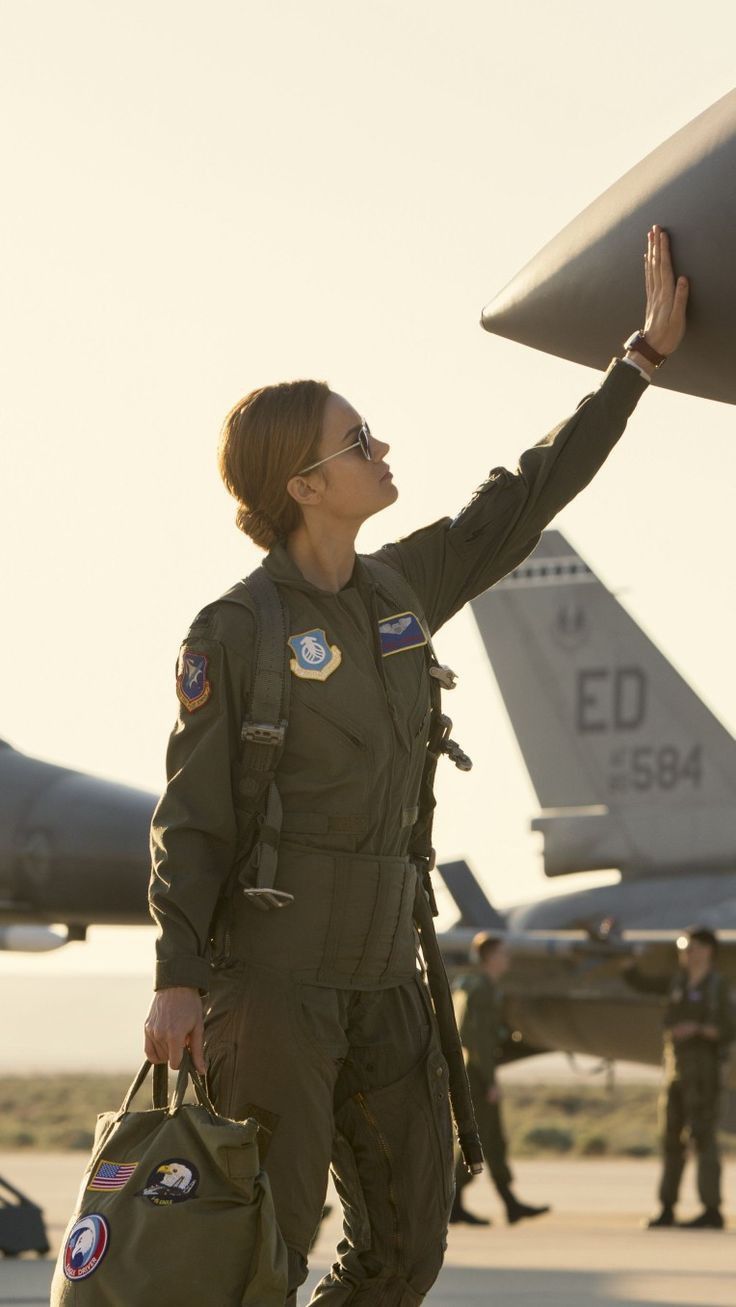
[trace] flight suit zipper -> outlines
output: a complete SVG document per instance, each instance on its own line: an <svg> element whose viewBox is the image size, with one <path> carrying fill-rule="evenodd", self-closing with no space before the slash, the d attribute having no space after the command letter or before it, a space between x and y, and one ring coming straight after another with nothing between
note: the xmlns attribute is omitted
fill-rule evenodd
<svg viewBox="0 0 736 1307"><path fill-rule="evenodd" d="M398 1203L393 1181L393 1171L391 1151L376 1119L369 1107L364 1094L360 1092L355 1095L355 1100L358 1104L369 1128L377 1140L380 1152L386 1165L388 1198L393 1217L394 1226L393 1241L396 1247L397 1265L401 1260L402 1242Z"/></svg>

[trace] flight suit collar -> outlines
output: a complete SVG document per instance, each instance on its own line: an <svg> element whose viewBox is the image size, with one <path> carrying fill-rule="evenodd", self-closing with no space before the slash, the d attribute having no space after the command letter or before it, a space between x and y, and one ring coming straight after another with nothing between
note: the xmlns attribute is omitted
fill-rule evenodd
<svg viewBox="0 0 736 1307"><path fill-rule="evenodd" d="M323 590L306 579L290 556L283 542L278 542L269 552L263 562L264 568L272 580L278 584L285 585L306 594L334 597L335 592ZM355 584L360 589L371 591L375 588L367 571L361 561L360 556L356 554L356 560L352 575L345 588Z"/></svg>

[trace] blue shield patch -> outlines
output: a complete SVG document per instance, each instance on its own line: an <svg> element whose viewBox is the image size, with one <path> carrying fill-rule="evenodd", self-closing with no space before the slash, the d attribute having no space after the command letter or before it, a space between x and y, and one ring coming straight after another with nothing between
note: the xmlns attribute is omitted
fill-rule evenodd
<svg viewBox="0 0 736 1307"><path fill-rule="evenodd" d="M427 644L427 639L418 617L413 612L403 612L379 621L379 631L382 654L384 658L399 652L423 646Z"/></svg>
<svg viewBox="0 0 736 1307"><path fill-rule="evenodd" d="M204 705L210 698L212 687L207 677L208 656L185 648L181 654L176 684L178 698L188 712L192 712Z"/></svg>
<svg viewBox="0 0 736 1307"><path fill-rule="evenodd" d="M330 645L324 629L318 628L289 637L288 643L294 655L290 662L290 668L293 674L301 678L325 681L340 665L342 658L341 652L336 645Z"/></svg>

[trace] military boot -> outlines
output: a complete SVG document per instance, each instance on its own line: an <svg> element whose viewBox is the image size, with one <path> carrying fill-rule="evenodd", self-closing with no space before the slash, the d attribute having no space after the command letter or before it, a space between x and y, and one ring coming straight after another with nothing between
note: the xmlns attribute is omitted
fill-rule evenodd
<svg viewBox="0 0 736 1307"><path fill-rule="evenodd" d="M666 1228L675 1227L674 1208L669 1205L663 1205L659 1215L650 1219L646 1223L646 1228L651 1229Z"/></svg>
<svg viewBox="0 0 736 1307"><path fill-rule="evenodd" d="M724 1219L719 1209L712 1207L704 1209L698 1216L687 1222L680 1222L678 1228L683 1229L716 1229L720 1230L724 1229Z"/></svg>
<svg viewBox="0 0 736 1307"><path fill-rule="evenodd" d="M550 1209L549 1205L537 1206L528 1205L519 1201L508 1187L501 1191L501 1196L505 1206L508 1224L513 1224L523 1219L528 1219L548 1213Z"/></svg>
<svg viewBox="0 0 736 1307"><path fill-rule="evenodd" d="M449 1219L449 1224L455 1224L462 1223L474 1226L490 1226L491 1222L489 1219L480 1217L472 1213L463 1207L459 1195L455 1195Z"/></svg>

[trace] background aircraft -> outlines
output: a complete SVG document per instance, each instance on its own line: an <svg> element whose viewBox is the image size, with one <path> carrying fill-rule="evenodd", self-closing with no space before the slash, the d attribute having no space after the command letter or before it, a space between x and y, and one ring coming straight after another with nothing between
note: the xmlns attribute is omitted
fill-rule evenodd
<svg viewBox="0 0 736 1307"><path fill-rule="evenodd" d="M31 758L0 740L0 950L38 952L53 949L83 937L88 924L147 924L146 896L149 873L148 832L156 798L150 794Z"/></svg>
<svg viewBox="0 0 736 1307"><path fill-rule="evenodd" d="M496 913L465 863L443 864L439 868L461 912L457 925L442 937L448 961L462 966L474 930L488 928L507 932L515 963L506 982L511 1019L531 1046L656 1063L660 1056L660 1005L629 990L621 975L621 958L636 956L642 969L665 974L676 968L675 938L694 921L717 929L723 942L719 966L736 981L736 741L558 531L545 531L534 553L504 580L473 602L473 610L542 810L530 826L543 837L544 870L549 877L617 868L618 883L579 890Z"/></svg>

